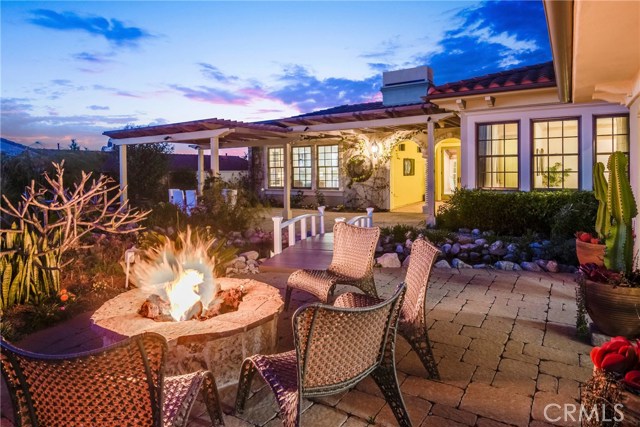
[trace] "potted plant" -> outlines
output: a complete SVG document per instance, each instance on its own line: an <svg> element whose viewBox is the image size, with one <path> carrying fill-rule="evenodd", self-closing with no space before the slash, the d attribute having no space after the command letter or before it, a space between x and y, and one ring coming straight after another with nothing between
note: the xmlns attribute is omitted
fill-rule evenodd
<svg viewBox="0 0 640 427"><path fill-rule="evenodd" d="M593 170L594 194L599 203L597 213L595 227L596 235L586 232L576 232L576 254L580 265L595 264L599 266L604 266L605 245L603 243L608 233L610 226L610 215L607 209L607 183L604 174L604 164L598 161Z"/></svg>
<svg viewBox="0 0 640 427"><path fill-rule="evenodd" d="M585 309L597 328L602 332L611 336L623 335L630 338L640 336L640 273L633 270L633 237L632 220L638 213L636 204L627 174L628 159L622 152L614 152L608 160L609 180L608 185L603 175L604 167L600 162L596 167L598 174L596 187L606 184L606 198L597 197L600 202L598 213L601 222L596 228L605 235L604 267L591 264L582 265L583 279L581 288Z"/></svg>

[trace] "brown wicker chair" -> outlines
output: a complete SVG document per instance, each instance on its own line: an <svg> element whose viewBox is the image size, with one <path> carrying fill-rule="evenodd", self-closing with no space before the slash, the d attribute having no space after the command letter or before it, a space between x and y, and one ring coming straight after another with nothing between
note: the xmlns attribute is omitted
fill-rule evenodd
<svg viewBox="0 0 640 427"><path fill-rule="evenodd" d="M436 259L440 250L424 239L420 238L413 242L411 250L411 256L405 280L407 291L401 310L398 331L410 344L419 357L423 365L431 378L436 379L440 378L429 340L425 306L429 279ZM378 303L382 300L377 298L355 293L347 293L339 296L333 305L340 307L362 307Z"/></svg>
<svg viewBox="0 0 640 427"><path fill-rule="evenodd" d="M339 308L315 303L298 308L293 317L293 326L295 350L273 355L256 355L245 359L242 366L236 401L236 412L242 413L251 385L256 370L270 386L280 407L284 427L299 426L301 399L335 394L348 389L370 374L382 391L401 427L411 425L400 391L396 375L394 353L396 327L405 287L401 285L392 298L374 306L352 309Z"/></svg>
<svg viewBox="0 0 640 427"><path fill-rule="evenodd" d="M104 348L71 355L55 356L29 353L0 340L2 373L10 392L14 410L15 421L18 426L45 426L49 427L98 426L185 426L195 399L201 389L212 423L219 425L224 425L214 378L210 371L201 371L179 376L165 378L164 373L167 345L165 338L156 333L144 333Z"/></svg>
<svg viewBox="0 0 640 427"><path fill-rule="evenodd" d="M285 298L285 311L289 307L292 290L297 289L311 293L323 302L327 303L337 284L351 285L360 289L368 295L377 296L373 274L374 257L376 245L381 231L378 227L363 228L340 222L334 225L334 246L331 264L326 270L298 270L291 274L287 282Z"/></svg>

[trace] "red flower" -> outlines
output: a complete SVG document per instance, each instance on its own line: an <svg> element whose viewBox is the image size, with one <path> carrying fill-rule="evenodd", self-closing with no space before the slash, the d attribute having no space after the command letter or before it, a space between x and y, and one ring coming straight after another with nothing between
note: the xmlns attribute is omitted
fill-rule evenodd
<svg viewBox="0 0 640 427"><path fill-rule="evenodd" d="M630 387L640 390L640 370L634 370L627 372L627 373L624 378L623 382Z"/></svg>
<svg viewBox="0 0 640 427"><path fill-rule="evenodd" d="M623 337L614 337L600 347L594 347L590 355L595 367L612 373L623 374L632 369L639 363L638 349L630 341Z"/></svg>

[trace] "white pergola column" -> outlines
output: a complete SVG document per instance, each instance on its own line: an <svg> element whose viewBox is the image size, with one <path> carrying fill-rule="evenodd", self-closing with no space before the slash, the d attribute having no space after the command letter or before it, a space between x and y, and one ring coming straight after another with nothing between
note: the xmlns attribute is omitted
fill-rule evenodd
<svg viewBox="0 0 640 427"><path fill-rule="evenodd" d="M283 145L284 151L284 170L283 193L283 216L285 219L289 219L292 217L291 204L291 198L290 200L291 192L292 166L291 163L291 142L288 142Z"/></svg>
<svg viewBox="0 0 640 427"><path fill-rule="evenodd" d="M434 123L431 119L427 124L427 147L426 152L424 155L426 163L425 172L425 203L423 207L423 212L426 216L426 224L430 226L435 225L435 146Z"/></svg>
<svg viewBox="0 0 640 427"><path fill-rule="evenodd" d="M210 160L210 167L213 178L217 177L220 170L219 167L219 136L215 136L210 138L211 155Z"/></svg>
<svg viewBox="0 0 640 427"><path fill-rule="evenodd" d="M198 147L198 159L197 163L198 167L197 172L197 194L202 197L204 185L204 150L202 147Z"/></svg>
<svg viewBox="0 0 640 427"><path fill-rule="evenodd" d="M128 187L127 164L127 146L123 144L119 146L119 162L120 184L120 189L122 192L120 197L120 201L122 205L128 203Z"/></svg>

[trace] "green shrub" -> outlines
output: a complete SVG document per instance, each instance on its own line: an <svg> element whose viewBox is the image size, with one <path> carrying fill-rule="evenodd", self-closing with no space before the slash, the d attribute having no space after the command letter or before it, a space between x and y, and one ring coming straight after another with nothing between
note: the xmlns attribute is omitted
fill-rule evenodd
<svg viewBox="0 0 640 427"><path fill-rule="evenodd" d="M554 237L565 236L579 230L589 231L593 229L597 207L597 202L592 191L554 191L506 192L458 189L447 204L442 206L437 215L438 227L454 230L461 228L478 228L482 230L491 230L500 235L523 235L530 231L550 236L554 231Z"/></svg>

